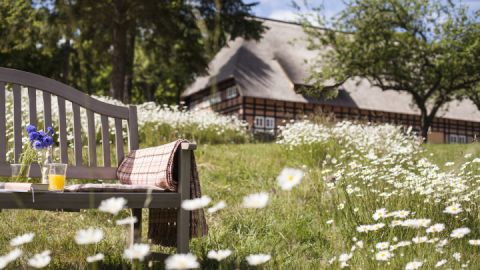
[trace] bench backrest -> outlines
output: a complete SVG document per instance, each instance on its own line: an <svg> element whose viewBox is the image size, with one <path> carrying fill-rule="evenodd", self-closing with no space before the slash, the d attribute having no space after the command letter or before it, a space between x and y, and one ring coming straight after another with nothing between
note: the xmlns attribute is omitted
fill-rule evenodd
<svg viewBox="0 0 480 270"><path fill-rule="evenodd" d="M22 149L22 139L26 136L24 122L22 125L22 116L28 112L29 123L37 125L37 91L41 91L39 98L43 99L43 114L42 121L45 127L37 127L40 129L52 126L59 135L59 160L63 163L70 163L67 171L68 177L74 178L101 179L116 179L116 167L124 158L124 136L122 130L122 121L127 121L128 150L134 150L139 148L138 136L137 115L136 106L118 106L106 103L96 99L60 82L38 75L27 72L5 68L0 68L0 176L10 176L11 172L7 157L7 152L13 149L14 162L18 162ZM6 95L7 89L11 89L13 93L13 146L7 140L12 134L7 134L6 123ZM115 132L114 141L117 164L112 165L110 149L110 141L109 118L113 119ZM73 158L69 156L69 146L67 142L67 117L73 118L73 150ZM97 162L96 125L101 124L101 130L103 162ZM22 108L22 88L28 90L28 108ZM52 119L52 102L56 96L58 113L58 119ZM88 153L83 153L82 136L82 129L87 138L88 144ZM81 107L86 110L87 125L82 127ZM31 169L30 176L37 177L41 175L38 167ZM66 114L66 103L71 102L72 114ZM88 162L83 161L83 154L88 156ZM96 115L100 115L100 121L95 121Z"/></svg>

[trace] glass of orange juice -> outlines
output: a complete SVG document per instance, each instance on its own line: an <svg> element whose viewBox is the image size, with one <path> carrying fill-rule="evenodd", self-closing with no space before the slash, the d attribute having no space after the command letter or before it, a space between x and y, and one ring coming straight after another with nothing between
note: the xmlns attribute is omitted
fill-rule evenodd
<svg viewBox="0 0 480 270"><path fill-rule="evenodd" d="M49 191L62 192L64 191L65 183L66 178L67 164L57 163L50 163L48 167Z"/></svg>

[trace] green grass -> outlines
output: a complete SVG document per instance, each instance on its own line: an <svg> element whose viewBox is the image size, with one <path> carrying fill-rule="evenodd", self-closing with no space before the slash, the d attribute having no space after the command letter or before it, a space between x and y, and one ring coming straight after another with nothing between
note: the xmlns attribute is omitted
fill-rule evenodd
<svg viewBox="0 0 480 270"><path fill-rule="evenodd" d="M424 146L429 153L429 158L437 164L442 167L447 162L455 162L457 165L463 162L465 154L471 154L474 156L480 156L480 144L428 144Z"/></svg>
<svg viewBox="0 0 480 270"><path fill-rule="evenodd" d="M311 158L302 151L287 151L277 144L244 144L240 145L201 145L196 153L203 193L212 197L214 202L225 200L228 208L207 216L210 231L209 236L191 241L192 252L198 256L203 268L216 270L219 264L205 258L210 249L232 249L235 253L220 265L225 269L248 269L244 257L252 253L272 253L272 260L263 267L270 269L323 269L329 267L327 262L332 256L347 252L353 243L355 224L373 223L367 221L376 207L382 206L382 201L375 199L351 201L340 188L337 192L327 192L324 188L323 177L314 156L322 156L321 152L311 151ZM126 229L115 226L111 216L92 210L75 213L62 213L27 210L5 210L0 213L0 254L4 254L9 250L8 243L13 236L32 231L36 233L34 241L23 248L29 255L48 249L52 250L53 261L49 268L56 269L87 269L85 258L95 252L93 247L77 246L73 240L76 230L90 226L103 228L107 236L95 250L106 255L103 268L128 268L128 263L120 258L129 235ZM472 153L478 156L480 149L479 145L426 145L428 157L430 152L434 161L441 166L447 161L461 162L465 153ZM278 189L275 179L283 167L300 167L305 164L310 167L304 181L290 193ZM243 209L240 205L243 195L266 190L270 193L271 201L267 208L255 210ZM407 208L420 214L438 211L441 207L435 205L419 208L424 202L418 197L399 199L389 204L388 209L400 209ZM364 249L361 257L355 256L350 262L354 269L375 269L379 266L372 263L370 249ZM405 258L429 258L440 257L430 246L405 252ZM380 236L384 240L399 236L411 239L416 233L409 231L399 235L388 229ZM457 244L451 247L468 256L479 251L468 251L469 246ZM390 265L385 265L385 269L402 269L406 261L395 261ZM480 257L471 255L470 267L480 264ZM468 221L473 232L478 227L478 221ZM345 211L337 211L338 204L345 201ZM365 243L371 245L374 241L365 236ZM334 219L334 225L325 224L328 219ZM163 251L173 252L173 249L159 249ZM355 207L361 208L358 212L353 211ZM425 269L431 269L433 265L427 265ZM129 214L124 210L122 217ZM160 268L163 264L154 264ZM478 229L474 234L478 237Z"/></svg>

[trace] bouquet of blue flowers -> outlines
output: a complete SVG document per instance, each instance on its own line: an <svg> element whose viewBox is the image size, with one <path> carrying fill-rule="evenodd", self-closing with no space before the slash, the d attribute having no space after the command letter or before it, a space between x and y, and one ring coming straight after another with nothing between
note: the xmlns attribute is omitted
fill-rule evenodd
<svg viewBox="0 0 480 270"><path fill-rule="evenodd" d="M29 124L26 128L27 133L32 146L35 150L39 150L46 149L49 147L53 146L53 138L54 132L52 127L47 127L47 132L41 131L37 131L36 127L33 125Z"/></svg>
<svg viewBox="0 0 480 270"><path fill-rule="evenodd" d="M38 131L34 125L30 124L26 126L26 131L28 135L29 143L24 149L20 158L20 163L22 164L19 176L25 177L28 173L31 163L37 162L40 167L41 172L42 176L41 182L46 184L48 180L47 171L47 165L52 162L52 147L54 143L53 139L54 131L52 127L48 127L46 131Z"/></svg>

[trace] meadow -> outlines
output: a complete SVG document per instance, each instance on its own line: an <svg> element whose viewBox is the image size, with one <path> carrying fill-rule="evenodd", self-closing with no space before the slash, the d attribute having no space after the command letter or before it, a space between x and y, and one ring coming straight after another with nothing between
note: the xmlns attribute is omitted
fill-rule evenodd
<svg viewBox="0 0 480 270"><path fill-rule="evenodd" d="M480 259L477 255L480 243L478 200L479 184L480 148L478 144L460 145L422 145L407 131L388 125L375 126L357 125L347 122L336 125L319 125L307 121L288 125L277 143L229 144L200 144L196 152L203 194L210 196L214 203L224 200L227 206L223 209L207 215L210 235L191 241L191 251L203 269L256 269L247 263L246 258L249 254L270 254L272 259L256 268L273 269L425 269L476 269ZM130 216L126 209L115 217L95 210L58 214L54 212L5 210L0 213L0 254L5 254L10 250L9 241L16 236L29 232L35 232L33 242L23 245L24 256L7 266L25 268L29 257L44 250L51 250L52 262L48 265L48 269L89 269L93 268L130 269L130 262L122 257L128 235L126 226L115 226L115 220ZM301 169L306 175L291 191L281 189L276 178L285 167ZM101 228L106 235L97 245L83 246L77 245L74 240L76 231L90 227ZM268 192L269 201L265 208L247 209L242 206L242 197L256 192ZM209 250L229 249L233 254L219 262L206 257ZM85 258L99 252L105 254L105 260L89 265ZM163 269L163 262L152 263L144 262L143 268ZM174 249L153 247L152 251L175 253Z"/></svg>

